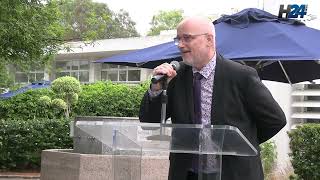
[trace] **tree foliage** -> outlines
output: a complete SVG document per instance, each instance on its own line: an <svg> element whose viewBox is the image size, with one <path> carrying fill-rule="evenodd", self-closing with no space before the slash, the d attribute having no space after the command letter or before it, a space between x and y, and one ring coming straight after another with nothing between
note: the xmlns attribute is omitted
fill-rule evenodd
<svg viewBox="0 0 320 180"><path fill-rule="evenodd" d="M60 0L59 8L63 16L62 20L61 18L62 23L66 29L65 39L73 41L78 40L94 40L99 39L118 38L139 36L135 28L135 23L131 19L128 13L122 10L118 13L115 13L108 8L107 4L102 3L92 2L92 0Z"/></svg>
<svg viewBox="0 0 320 180"><path fill-rule="evenodd" d="M90 40L138 36L138 34L134 26L135 24L130 18L128 13L122 10L118 14L111 11L106 4L93 2L90 0L33 0L29 1L19 0L0 0L0 62L3 64L12 64L24 67L26 70L27 67L42 66L50 59L51 55L56 53L62 43L69 40Z"/></svg>
<svg viewBox="0 0 320 180"><path fill-rule="evenodd" d="M52 105L59 108L64 109L65 111L66 118L69 118L71 111L71 105L77 103L78 99L78 95L81 91L81 87L80 83L76 78L68 76L64 76L57 79L52 82L51 88L58 98L52 100Z"/></svg>
<svg viewBox="0 0 320 180"><path fill-rule="evenodd" d="M3 93L5 88L5 87L9 87L13 85L13 81L11 77L10 79L10 75L8 71L7 70L7 69L4 64L0 63L0 86L1 90L0 88L0 93Z"/></svg>
<svg viewBox="0 0 320 180"><path fill-rule="evenodd" d="M128 12L122 9L119 12L114 15L113 19L113 23L110 25L109 26L106 31L109 35L105 37L112 38L118 38L135 37L140 36L136 30L135 25L136 23L132 21L130 17Z"/></svg>
<svg viewBox="0 0 320 180"><path fill-rule="evenodd" d="M60 14L55 3L53 1L35 0L28 1L20 0L0 0L0 63L3 65L11 64L26 68L29 66L44 65L49 59L51 55L55 53L62 42L62 38L64 33L64 30L60 23Z"/></svg>
<svg viewBox="0 0 320 180"><path fill-rule="evenodd" d="M106 4L93 2L90 0L0 0L0 81L0 88L7 87L12 83L5 68L9 64L14 66L23 71L28 71L31 69L43 69L44 66L49 63L52 58L66 41L93 40L111 38L121 38L126 37L139 36L135 28L135 24L130 18L129 14L123 10L118 13L111 11Z"/></svg>
<svg viewBox="0 0 320 180"><path fill-rule="evenodd" d="M157 14L153 16L152 21L150 24L152 26L149 32L148 33L149 36L159 35L161 30L171 30L176 29L176 27L178 24L183 18L182 13L183 15L183 11L181 10L173 10L171 11L161 11Z"/></svg>
<svg viewBox="0 0 320 180"><path fill-rule="evenodd" d="M312 180L320 179L320 142L320 124L315 124L309 123L311 124L305 124L297 126L297 129L291 130L288 134L290 138L290 148L292 152L288 155L291 157L291 162L294 169L294 173L298 176L297 179Z"/></svg>

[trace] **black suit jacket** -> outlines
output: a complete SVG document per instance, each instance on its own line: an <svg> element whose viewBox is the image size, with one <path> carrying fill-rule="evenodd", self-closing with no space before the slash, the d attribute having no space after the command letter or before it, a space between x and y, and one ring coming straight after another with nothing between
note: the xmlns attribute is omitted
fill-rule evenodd
<svg viewBox="0 0 320 180"><path fill-rule="evenodd" d="M256 71L252 68L223 58L221 55L217 54L214 81L211 115L211 123L214 125L229 125L237 127L260 153L259 145L272 137L284 127L286 123L285 115L269 91L263 84L259 78ZM193 75L191 66L186 66L180 70L175 78L169 83L168 90L168 94L167 117L171 117L172 123L181 124L193 124L193 102L192 91ZM256 180L263 179L263 172L260 157L245 157L223 156L222 163L222 180L233 180L237 179L244 180ZM146 93L142 101L139 118L141 122L149 122L160 123L161 103L160 97L152 98ZM190 155L186 154L170 154L170 160L169 179L174 180L184 179L191 164Z"/></svg>

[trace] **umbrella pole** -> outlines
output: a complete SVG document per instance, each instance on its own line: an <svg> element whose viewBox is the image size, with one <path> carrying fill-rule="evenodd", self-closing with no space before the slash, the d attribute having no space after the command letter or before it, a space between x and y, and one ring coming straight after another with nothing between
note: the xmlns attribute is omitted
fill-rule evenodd
<svg viewBox="0 0 320 180"><path fill-rule="evenodd" d="M278 59L278 62L282 70L285 75L287 80L288 80L289 84L292 85L291 81L289 77L282 64Z"/></svg>

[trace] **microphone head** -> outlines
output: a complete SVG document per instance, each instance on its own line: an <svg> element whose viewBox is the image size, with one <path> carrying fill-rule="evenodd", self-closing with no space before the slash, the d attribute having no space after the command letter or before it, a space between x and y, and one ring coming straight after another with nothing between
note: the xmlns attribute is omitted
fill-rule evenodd
<svg viewBox="0 0 320 180"><path fill-rule="evenodd" d="M172 65L173 69L176 71L178 71L180 68L181 67L179 62L177 61L173 61L169 64Z"/></svg>

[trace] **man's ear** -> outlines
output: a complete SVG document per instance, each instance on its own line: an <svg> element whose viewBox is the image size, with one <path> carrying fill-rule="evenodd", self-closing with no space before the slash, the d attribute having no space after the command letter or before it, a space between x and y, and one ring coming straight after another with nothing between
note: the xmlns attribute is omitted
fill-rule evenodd
<svg viewBox="0 0 320 180"><path fill-rule="evenodd" d="M214 44L214 40L213 35L207 35L206 37L209 45L211 48Z"/></svg>

